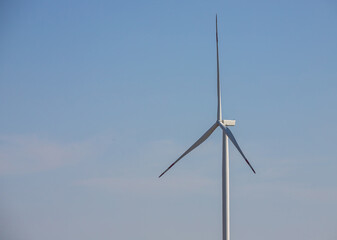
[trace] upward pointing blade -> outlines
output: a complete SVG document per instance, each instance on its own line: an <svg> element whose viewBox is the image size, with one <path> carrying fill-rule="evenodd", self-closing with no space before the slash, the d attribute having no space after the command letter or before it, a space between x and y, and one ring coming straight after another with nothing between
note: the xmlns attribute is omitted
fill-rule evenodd
<svg viewBox="0 0 337 240"><path fill-rule="evenodd" d="M216 123L208 130L187 150L172 164L159 176L159 178L163 175L172 167L181 159L190 152L197 147L207 139L213 132L218 126L218 123Z"/></svg>
<svg viewBox="0 0 337 240"><path fill-rule="evenodd" d="M237 149L245 160L246 162L254 173L256 173L252 166L251 165L248 160L245 156L237 142L234 136L228 127L227 127L221 123L219 123L220 128L221 127L228 137L232 142Z"/></svg>
<svg viewBox="0 0 337 240"><path fill-rule="evenodd" d="M216 41L217 59L217 91L218 103L217 116L217 120L222 120L221 103L221 95L220 84L219 67L219 61L218 44L218 35L217 18L217 14L216 17Z"/></svg>

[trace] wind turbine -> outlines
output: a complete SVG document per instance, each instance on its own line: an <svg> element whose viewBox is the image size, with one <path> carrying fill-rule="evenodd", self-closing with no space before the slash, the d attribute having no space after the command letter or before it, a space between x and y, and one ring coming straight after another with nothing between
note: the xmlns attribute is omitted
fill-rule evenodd
<svg viewBox="0 0 337 240"><path fill-rule="evenodd" d="M158 177L161 177L180 160L190 152L196 148L208 138L214 131L217 127L221 128L223 132L222 165L222 214L223 240L230 240L230 234L229 203L229 160L228 141L229 138L254 173L255 171L242 151L235 138L228 126L235 126L235 120L222 120L221 103L220 76L219 75L219 65L218 42L217 14L216 16L216 39L217 61L217 117L217 121L188 149L174 162Z"/></svg>

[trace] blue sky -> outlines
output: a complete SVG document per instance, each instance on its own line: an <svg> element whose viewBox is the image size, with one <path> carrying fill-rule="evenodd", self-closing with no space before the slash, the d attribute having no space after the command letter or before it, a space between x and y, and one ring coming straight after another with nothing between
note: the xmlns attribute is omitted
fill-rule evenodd
<svg viewBox="0 0 337 240"><path fill-rule="evenodd" d="M220 72L222 86L223 114L225 118L236 119L237 124L232 130L258 174L254 176L231 144L231 153L231 227L233 239L320 239L335 240L337 236L336 224L337 206L336 148L337 94L337 5L333 0L252 1L68 1L17 0L0 2L0 195L0 237L7 240L78 239L84 240L99 239L143 240L160 239L221 239L221 134L219 130L202 145L183 160L162 179L156 177L216 121L216 81L215 14L219 14Z"/></svg>

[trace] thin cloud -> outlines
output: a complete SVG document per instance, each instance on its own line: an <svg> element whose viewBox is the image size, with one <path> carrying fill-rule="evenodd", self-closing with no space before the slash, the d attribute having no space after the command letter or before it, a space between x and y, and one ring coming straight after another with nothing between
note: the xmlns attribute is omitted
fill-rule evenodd
<svg viewBox="0 0 337 240"><path fill-rule="evenodd" d="M41 138L36 136L23 136L18 135L14 136L0 136L0 175L13 174L20 174L38 172L61 167L62 166L74 164L94 154L96 146L92 141L83 141L79 142L63 143Z"/></svg>
<svg viewBox="0 0 337 240"><path fill-rule="evenodd" d="M107 178L94 178L78 181L73 184L76 186L81 186L100 189L119 193L123 194L137 194L141 193L144 194L171 192L195 192L193 193L208 191L209 189L213 189L217 186L216 182L211 179L207 178L199 177L176 177L173 179L162 179L146 177L132 178L133 179L123 178L117 178L109 177Z"/></svg>
<svg viewBox="0 0 337 240"><path fill-rule="evenodd" d="M249 184L242 186L240 195L239 193L238 197L253 196L255 192L259 194L255 195L259 198L265 198L264 195L268 195L272 197L278 196L280 198L291 197L295 201L302 202L304 198L307 201L316 202L321 204L325 204L334 203L337 201L337 192L335 187L319 187L311 186L307 184L283 183L259 183L257 184Z"/></svg>

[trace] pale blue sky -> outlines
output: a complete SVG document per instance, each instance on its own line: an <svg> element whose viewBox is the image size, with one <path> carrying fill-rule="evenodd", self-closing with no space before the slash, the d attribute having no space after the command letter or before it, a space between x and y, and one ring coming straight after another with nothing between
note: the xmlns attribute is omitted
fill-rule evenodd
<svg viewBox="0 0 337 240"><path fill-rule="evenodd" d="M224 117L237 120L237 125L231 129L257 172L254 176L231 144L231 226L233 239L280 239L333 240L337 239L337 151L336 147L337 137L337 3L331 0L241 1L82 1L3 0L0 4L0 237L7 240L92 240L217 239L221 238L221 134L219 130L199 148L186 157L161 180L156 177L216 121L216 85L215 12L219 19L220 63Z"/></svg>

